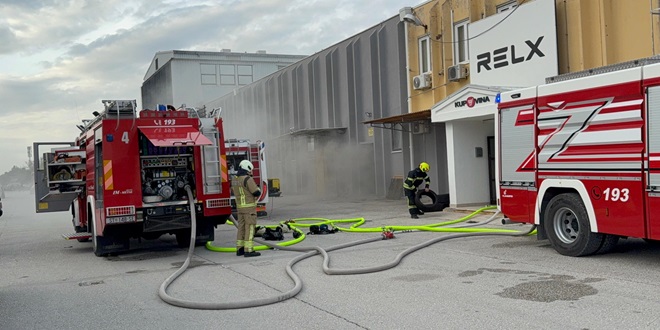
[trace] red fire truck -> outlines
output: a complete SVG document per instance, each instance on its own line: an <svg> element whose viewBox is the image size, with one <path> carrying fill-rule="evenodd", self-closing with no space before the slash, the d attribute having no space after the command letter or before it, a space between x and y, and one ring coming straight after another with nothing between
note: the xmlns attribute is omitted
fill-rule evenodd
<svg viewBox="0 0 660 330"><path fill-rule="evenodd" d="M66 239L93 240L93 252L99 257L128 251L130 238L156 239L164 234L175 234L178 245L184 247L190 245L192 212L195 212L197 232L195 241L198 246L214 239L214 229L216 225L225 223L231 213L230 188L223 135L222 118L190 118L187 111L142 110L137 117L135 100L105 100L103 113L94 112L95 118L77 126L81 132L74 142L56 142L34 143L34 160L41 159L35 170L35 184L36 212L71 211L75 234L64 235ZM190 204L191 198L194 206L192 211Z"/></svg>
<svg viewBox="0 0 660 330"><path fill-rule="evenodd" d="M499 201L500 211L512 221L538 225L540 239L547 238L556 251L564 255L579 256L606 252L615 246L620 237L633 237L648 240L660 240L660 63L660 58L649 58L622 64L549 78L547 84L501 93L497 118Z"/></svg>
<svg viewBox="0 0 660 330"><path fill-rule="evenodd" d="M238 165L241 161L246 159L252 162L254 167L253 172L253 177L256 183L260 184L261 195L258 199L257 204L257 212L258 216L267 216L266 207L268 200L268 180L265 153L265 143L261 141L252 144L250 140L240 139L226 139L225 144L226 156L230 177L237 173ZM232 207L235 208L234 196L232 194Z"/></svg>

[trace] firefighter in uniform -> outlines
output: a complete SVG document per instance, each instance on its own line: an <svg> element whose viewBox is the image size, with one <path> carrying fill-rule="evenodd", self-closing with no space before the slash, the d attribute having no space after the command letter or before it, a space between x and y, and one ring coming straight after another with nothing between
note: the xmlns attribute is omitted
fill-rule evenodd
<svg viewBox="0 0 660 330"><path fill-rule="evenodd" d="M417 219L419 215L425 214L420 210L418 209L415 200L417 189L417 187L425 181L425 191L428 192L430 184L430 179L427 173L430 168L429 164L425 162L421 162L418 167L410 171L407 176L403 184L404 191L406 196L408 200L408 208L412 219Z"/></svg>
<svg viewBox="0 0 660 330"><path fill-rule="evenodd" d="M261 194L260 189L252 177L253 164L248 160L242 160L239 164L238 173L232 178L232 189L235 199L238 216L237 249L236 256L252 257L261 256L259 252L254 251L254 242L253 242L256 224L257 215L256 211L257 199Z"/></svg>

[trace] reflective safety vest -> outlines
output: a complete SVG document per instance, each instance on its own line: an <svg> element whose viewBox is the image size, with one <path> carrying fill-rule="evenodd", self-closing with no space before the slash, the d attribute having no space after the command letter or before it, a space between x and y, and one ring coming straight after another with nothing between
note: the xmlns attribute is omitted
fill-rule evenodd
<svg viewBox="0 0 660 330"><path fill-rule="evenodd" d="M244 208L252 207L256 207L257 203L257 198L252 194L260 190L252 177L248 175L243 175L241 176L237 176L232 179L232 190L235 197L236 205L237 209Z"/></svg>
<svg viewBox="0 0 660 330"><path fill-rule="evenodd" d="M426 182L425 186L427 189L430 185L430 179L427 173L422 171L418 168L417 168L410 171L407 176L403 183L403 188L410 190L415 190L422 182Z"/></svg>

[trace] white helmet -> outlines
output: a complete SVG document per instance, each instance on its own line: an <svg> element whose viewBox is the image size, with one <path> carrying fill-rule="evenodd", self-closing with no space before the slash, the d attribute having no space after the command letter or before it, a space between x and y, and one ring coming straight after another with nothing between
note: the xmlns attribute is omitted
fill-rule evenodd
<svg viewBox="0 0 660 330"><path fill-rule="evenodd" d="M239 167L244 170L248 172L252 172L254 166L253 165L249 160L243 160L239 163Z"/></svg>

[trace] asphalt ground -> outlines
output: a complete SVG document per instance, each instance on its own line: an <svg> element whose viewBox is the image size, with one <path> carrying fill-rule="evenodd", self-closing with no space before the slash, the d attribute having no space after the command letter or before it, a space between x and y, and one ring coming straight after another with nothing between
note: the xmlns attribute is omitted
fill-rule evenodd
<svg viewBox="0 0 660 330"><path fill-rule="evenodd" d="M538 241L535 236L519 237L496 236L461 238L439 242L411 253L392 269L360 275L326 275L322 269L322 257L315 256L297 263L293 268L303 282L303 290L293 298L261 307L224 310L198 310L176 307L162 301L157 293L161 283L181 266L188 251L177 247L174 237L168 235L153 241L131 241L131 251L126 254L101 258L94 256L90 243L63 240L60 235L71 232L69 213L35 214L33 196L26 193L9 192L3 201L5 214L0 218L0 329L193 329L623 329L658 329L660 287L658 259L660 248L638 239L623 240L614 252L585 258L559 256L546 241ZM302 253L278 250L264 250L259 258L245 258L196 247L190 268L170 286L168 293L176 298L209 302L235 302L273 296L291 289L294 284L285 271L286 263ZM468 213L455 211L428 213L418 219L409 219L405 200L341 200L285 195L272 199L267 208L268 216L259 218L259 224L275 224L291 218L314 218L341 219L363 217L367 222L359 228L378 228L396 225L426 225L464 217ZM392 261L398 254L421 243L450 234L439 232L395 232L395 238L330 252L330 268L353 269L376 266ZM332 246L382 235L378 233L341 232L327 235L309 235L295 246ZM217 228L215 246L234 246L235 229L226 224ZM503 225L495 221L483 227L502 229L527 230L525 225ZM470 220L482 222L494 215L481 213Z"/></svg>

